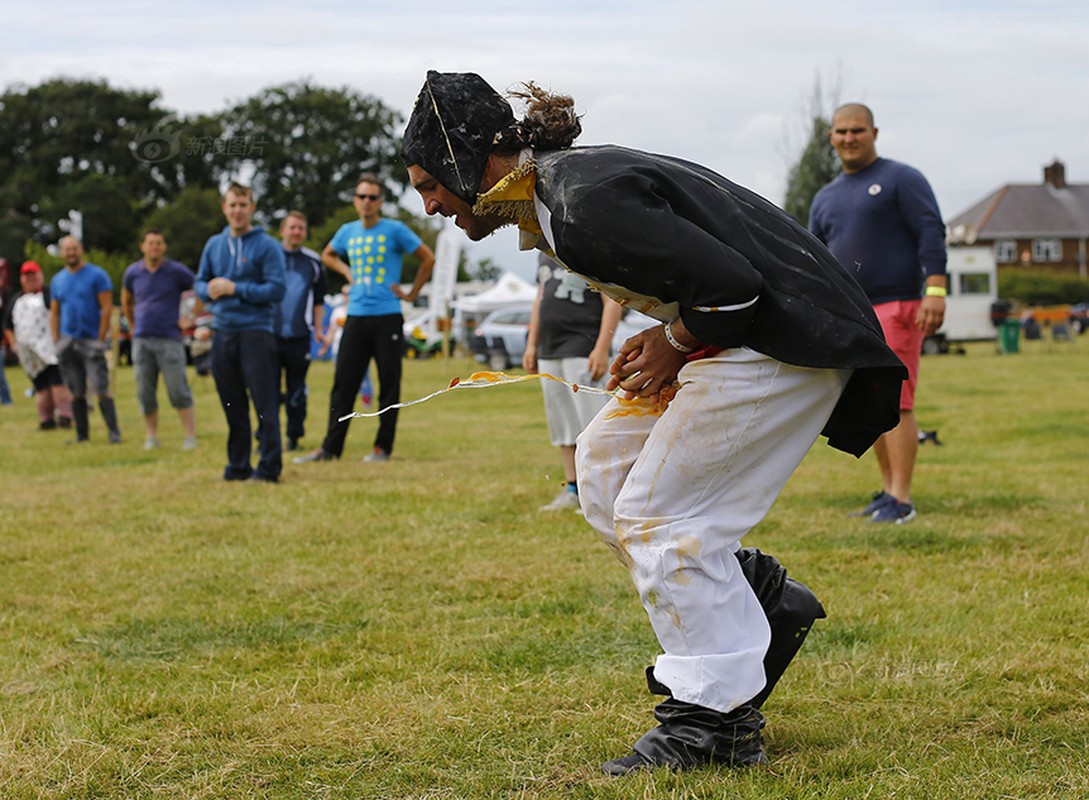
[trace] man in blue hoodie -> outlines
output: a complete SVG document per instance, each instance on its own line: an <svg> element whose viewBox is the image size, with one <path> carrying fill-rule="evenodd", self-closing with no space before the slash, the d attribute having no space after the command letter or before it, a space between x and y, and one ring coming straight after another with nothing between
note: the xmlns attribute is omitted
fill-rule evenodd
<svg viewBox="0 0 1089 800"><path fill-rule="evenodd" d="M278 408L278 363L274 327L276 308L285 294L285 261L281 244L252 222L255 204L251 188L233 182L228 188L221 207L228 224L222 232L208 239L202 254L194 289L203 302L209 305L214 317L211 369L229 427L225 480L254 480L277 483L282 467L282 450ZM247 393L252 400L261 425L259 459L256 469L251 466L250 447L252 432Z"/></svg>

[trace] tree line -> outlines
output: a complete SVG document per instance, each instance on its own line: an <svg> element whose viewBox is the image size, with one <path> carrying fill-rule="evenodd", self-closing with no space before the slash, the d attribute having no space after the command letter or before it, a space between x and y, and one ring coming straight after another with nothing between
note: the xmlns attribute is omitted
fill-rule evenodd
<svg viewBox="0 0 1089 800"><path fill-rule="evenodd" d="M358 218L350 203L355 179L362 171L375 173L387 188L386 213L407 223L432 245L441 224L406 212L394 202L406 188L405 171L399 155L402 115L375 97L349 88L323 88L304 80L267 88L216 113L182 114L162 105L160 91L111 87L106 81L54 78L35 86L12 86L0 94L0 254L14 264L31 257L47 258L46 247L66 234L70 209L81 212L83 240L90 259L112 271L137 259L140 234L149 226L163 229L172 256L195 270L205 241L225 225L219 209L221 190L232 179L254 187L259 207L254 221L274 230L288 210L299 209L310 218L310 245L320 249L340 224ZM406 258L406 279L411 279L416 266Z"/></svg>
<svg viewBox="0 0 1089 800"><path fill-rule="evenodd" d="M195 269L205 240L224 226L219 209L221 189L232 179L253 186L259 203L255 221L273 230L289 209L302 210L310 220L310 246L320 249L342 223L357 218L350 201L355 178L362 172L374 172L386 186L390 201L385 212L402 220L432 246L441 223L411 214L393 202L406 190L406 174L399 156L402 115L375 97L349 88L323 88L305 80L269 87L216 113L183 115L163 105L159 90L113 88L106 82L55 77L36 86L12 86L0 94L0 255L15 264L26 258L50 262L46 247L64 235L70 209L80 211L87 255L118 278L123 267L137 258L140 233L149 226L164 230L172 256ZM814 192L839 172L838 160L828 141L831 114L818 80L806 114L809 128L804 146L789 170L784 207L805 225ZM501 270L488 261L471 270L477 277L490 277ZM416 264L406 258L405 278L413 278ZM463 254L460 277L468 276Z"/></svg>

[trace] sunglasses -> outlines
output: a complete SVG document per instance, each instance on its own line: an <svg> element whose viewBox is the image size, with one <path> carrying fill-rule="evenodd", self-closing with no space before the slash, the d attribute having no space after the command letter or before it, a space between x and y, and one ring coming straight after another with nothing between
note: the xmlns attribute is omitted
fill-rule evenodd
<svg viewBox="0 0 1089 800"><path fill-rule="evenodd" d="M374 194L356 193L355 195L358 199L376 201L380 199L380 194Z"/></svg>

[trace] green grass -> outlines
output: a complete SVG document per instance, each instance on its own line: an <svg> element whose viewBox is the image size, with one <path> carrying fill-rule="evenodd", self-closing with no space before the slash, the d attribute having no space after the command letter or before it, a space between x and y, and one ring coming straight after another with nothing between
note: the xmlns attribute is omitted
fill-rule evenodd
<svg viewBox="0 0 1089 800"><path fill-rule="evenodd" d="M126 443L108 447L96 416L90 446L65 447L66 432L38 433L30 401L0 409L3 472L0 525L0 798L30 798L1077 798L1089 796L1089 559L1086 489L1089 474L1089 341L1002 357L981 344L966 355L924 358L919 418L925 428L939 428L943 447L923 446L915 485L919 518L906 527L880 528L844 517L878 485L872 455L858 462L818 442L766 520L745 541L773 553L819 593L828 610L766 708L770 769L740 773L718 768L608 779L597 770L653 724L642 673L657 647L624 570L575 514L539 515L563 480L534 383L452 393L402 412L396 454L387 465L364 464L376 422L356 420L342 462L286 467L281 486L223 483L225 427L211 380L196 380L201 448L182 453L180 423L163 408L160 451L145 453L129 368L117 372L117 398ZM471 360L407 362L403 396L420 397L477 368ZM308 447L320 438L332 367L319 363L313 369ZM26 384L18 368L7 369L17 395Z"/></svg>

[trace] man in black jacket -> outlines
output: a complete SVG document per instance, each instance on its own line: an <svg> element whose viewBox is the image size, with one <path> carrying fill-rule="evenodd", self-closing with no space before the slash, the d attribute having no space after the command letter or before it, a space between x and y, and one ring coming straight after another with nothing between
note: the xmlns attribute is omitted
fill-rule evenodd
<svg viewBox="0 0 1089 800"><path fill-rule="evenodd" d="M663 651L647 677L653 691L669 696L654 712L661 724L636 741L632 753L603 765L610 775L656 766L685 768L713 762L744 766L765 762L759 707L821 607L809 592L778 579L773 599L759 588L769 582L745 567L753 561L739 541L765 514L816 438L823 432L832 446L860 456L882 432L896 424L903 366L886 346L868 300L848 273L807 230L769 202L697 164L614 146L571 148L581 129L570 98L550 94L530 83L516 96L529 103L524 119L515 120L509 103L475 75L429 72L406 130L401 154L428 213L448 216L474 241L509 223L519 225L525 247L538 247L611 298L663 321L627 340L611 367L610 388L620 391L578 439L577 459L581 504L588 521L629 569ZM778 627L779 613L801 596L806 610L795 616L793 635ZM795 640L789 649L776 637Z"/></svg>

